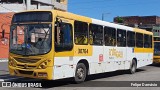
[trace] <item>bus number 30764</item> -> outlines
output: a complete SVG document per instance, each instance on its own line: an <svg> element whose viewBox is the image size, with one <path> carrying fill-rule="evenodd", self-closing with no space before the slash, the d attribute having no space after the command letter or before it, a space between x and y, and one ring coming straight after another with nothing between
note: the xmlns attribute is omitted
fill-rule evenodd
<svg viewBox="0 0 160 90"><path fill-rule="evenodd" d="M78 54L88 54L88 49L78 49Z"/></svg>

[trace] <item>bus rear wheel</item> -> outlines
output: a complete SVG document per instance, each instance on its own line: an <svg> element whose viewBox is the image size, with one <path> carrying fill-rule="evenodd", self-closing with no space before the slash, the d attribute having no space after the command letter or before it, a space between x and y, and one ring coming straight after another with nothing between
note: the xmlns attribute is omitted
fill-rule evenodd
<svg viewBox="0 0 160 90"><path fill-rule="evenodd" d="M78 63L76 68L75 75L74 79L75 83L81 83L85 81L86 77L86 71L87 73L86 66L82 63Z"/></svg>
<svg viewBox="0 0 160 90"><path fill-rule="evenodd" d="M129 70L130 73L133 74L136 72L137 66L136 61L134 60L132 60L132 63Z"/></svg>

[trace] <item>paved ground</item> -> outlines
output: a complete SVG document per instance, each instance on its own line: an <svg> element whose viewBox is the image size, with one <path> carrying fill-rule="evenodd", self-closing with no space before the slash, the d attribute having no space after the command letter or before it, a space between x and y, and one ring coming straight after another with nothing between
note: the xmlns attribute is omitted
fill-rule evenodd
<svg viewBox="0 0 160 90"><path fill-rule="evenodd" d="M60 90L98 90L136 90L152 90L152 89L156 90L160 90L160 87L131 87L130 88L131 84L138 85L143 83L147 84L150 83L154 83L160 86L160 64L146 66L142 68L138 69L136 73L132 75L130 74L126 71L119 71L106 73L102 74L94 75L89 76L86 82L79 84L74 84L71 82L71 79L58 80L54 81L49 81L32 79L19 77L15 77L11 76L8 74L7 63L3 63L5 62L1 63L0 64L0 81L18 81L23 83L26 82L33 82L42 83L43 88L23 88L25 90L39 89ZM0 89L5 90L15 90L13 89L17 90L17 89L21 90L22 88L0 88ZM147 81L153 81L151 82L145 82ZM142 82L139 82L140 81ZM159 82L156 82L157 81Z"/></svg>

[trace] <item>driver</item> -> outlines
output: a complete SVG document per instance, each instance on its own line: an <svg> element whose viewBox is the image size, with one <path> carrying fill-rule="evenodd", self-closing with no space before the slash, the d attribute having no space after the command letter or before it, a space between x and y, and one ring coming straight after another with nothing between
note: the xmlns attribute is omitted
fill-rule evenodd
<svg viewBox="0 0 160 90"><path fill-rule="evenodd" d="M44 52L48 51L49 47L49 46L46 40L42 40L42 38L38 38L37 45L36 43L36 48L40 49L40 51Z"/></svg>

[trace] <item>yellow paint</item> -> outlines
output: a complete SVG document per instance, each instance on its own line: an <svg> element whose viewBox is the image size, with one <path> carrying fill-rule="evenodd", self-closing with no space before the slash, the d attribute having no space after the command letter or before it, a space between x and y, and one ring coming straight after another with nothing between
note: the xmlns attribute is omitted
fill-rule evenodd
<svg viewBox="0 0 160 90"><path fill-rule="evenodd" d="M143 29L133 28L135 32L142 33L144 34L153 35L153 33L145 30Z"/></svg>
<svg viewBox="0 0 160 90"><path fill-rule="evenodd" d="M155 59L160 59L160 56L154 56Z"/></svg>
<svg viewBox="0 0 160 90"><path fill-rule="evenodd" d="M74 46L73 49L70 51L69 51L55 52L55 55L53 56L58 57L63 57L74 56ZM73 20L65 18L66 17L61 18L59 17L62 21L63 22L68 23L72 25L72 32L74 32L73 28L74 22ZM58 12L56 12L53 16L55 19L57 16ZM54 48L54 43L52 45ZM55 32L53 31L52 31L53 33ZM53 37L54 35L55 34L52 35ZM53 40L54 40L54 36L53 38ZM54 30L54 29L53 28L53 30ZM73 40L74 40L74 39L73 38ZM54 49L54 51L55 51L55 50ZM53 41L53 42L54 42L54 41Z"/></svg>
<svg viewBox="0 0 160 90"><path fill-rule="evenodd" d="M17 73L16 76L21 76L33 78L40 78L36 76L36 77L32 74L33 75L29 75L18 73L18 70L30 71L34 71L34 73L38 74L38 72L44 72L48 74L48 76L44 78L43 77L40 79L46 79L50 80L53 79L52 76L51 72L52 74L53 72L53 62L54 64L53 55L53 51L50 52L50 53L43 55L35 56L23 57L23 56L10 53L9 56L9 60L14 60L15 63L16 61L16 67L10 66L9 64L8 68L9 66L9 72L11 75L15 75L14 71L15 69ZM30 60L35 59L40 59L38 62L34 63L25 63L17 62L15 58L22 58L26 59L24 58L29 58ZM47 60L51 60L50 61L48 64L46 69L37 69L37 67L43 62ZM35 68L29 69L27 69L19 68L18 65L24 65L27 64L29 66L35 66Z"/></svg>
<svg viewBox="0 0 160 90"><path fill-rule="evenodd" d="M82 16L73 14L68 12L58 11L59 10L55 10L51 11L53 16L52 29L52 48L50 52L48 54L35 56L24 57L20 55L11 54L10 52L9 56L9 60L13 60L17 63L16 64L24 65L24 63L17 62L15 58L24 58L35 59L39 58L40 60L38 62L34 63L27 63L27 65L35 66L37 67L43 62L46 60L51 60L51 62L49 62L48 67L45 69L36 69L38 68L30 69L23 69L15 67L9 66L9 71L11 75L15 75L14 72L14 70L18 70L33 71L36 73L40 72L44 72L48 74L49 75L45 78L41 77L36 77L32 75L23 75L19 73L18 72L17 76L22 76L34 78L39 78L46 79L50 80L53 79L52 75L54 71L52 70L54 70L53 66L54 62L54 57L60 57L77 56L92 56L93 52L93 48L92 46L88 44L89 45L78 45L74 44L73 49L70 51L59 52L55 52L54 47L54 29L55 31L54 25L56 24L54 24L56 17L61 18L62 21L68 23L69 23L73 26L71 27L74 28L74 21L76 20L84 22L87 22L88 24L92 23L92 19L87 17ZM135 48L134 51L136 53L153 53L153 48ZM115 49L111 49L109 53L111 55L109 56L114 56L118 58L123 58L123 52L119 51L118 51ZM138 29L134 28L134 31L137 32L146 34L153 35L153 33L140 29ZM75 42L74 39L74 33L73 34L73 42ZM39 11L41 11L40 9ZM73 31L74 32L74 29Z"/></svg>
<svg viewBox="0 0 160 90"><path fill-rule="evenodd" d="M74 50L74 56L92 56L93 51L93 47L90 45L75 45Z"/></svg>
<svg viewBox="0 0 160 90"><path fill-rule="evenodd" d="M153 49L154 43L152 43L152 48L134 48L134 52L137 53L153 53ZM139 33L151 35L153 36L153 33L145 30L144 29L134 28L134 31ZM153 37L152 40L153 42Z"/></svg>
<svg viewBox="0 0 160 90"><path fill-rule="evenodd" d="M92 54L92 46L88 45L75 45L74 43L73 49L70 51L59 52L55 52L55 57L60 57L75 56L91 56ZM54 10L53 13L53 18L55 19L57 17L61 19L63 23L64 22L69 23L73 26L72 27L74 30L74 22L75 20L85 22L89 23L88 24L92 22L93 21L89 18L83 16L77 15L67 12L60 11L56 10ZM75 43L74 38L74 33L73 34L73 40ZM81 51L82 51L82 53L78 53ZM54 46L54 45L55 44L51 45ZM73 30L73 32L75 31ZM87 50L89 51L86 51Z"/></svg>
<svg viewBox="0 0 160 90"><path fill-rule="evenodd" d="M60 11L56 10L54 10L53 13L55 16L53 17L57 17L58 16L59 17L68 19L81 21L91 23L92 21L92 19L90 18L78 15L67 12Z"/></svg>
<svg viewBox="0 0 160 90"><path fill-rule="evenodd" d="M10 53L9 58L9 60L11 60L17 63L16 64L17 65L23 65L27 64L29 66L34 66L37 68L28 69L24 69L17 67L19 66L14 67L9 65L8 68L9 66L9 71L11 75L15 75L14 70L17 72L16 76L21 76L33 78L37 78L46 79L50 80L53 79L52 75L54 71L52 70L54 70L53 66L54 62L54 57L63 57L67 56L65 57L72 56L91 56L92 54L92 46L88 45L74 45L73 49L71 51L57 52L53 52L55 51L54 48L54 41L52 41L52 48L50 52L48 54L35 56L24 57L20 55L17 55ZM56 24L54 24L56 17L61 18L62 22L70 23L72 26L73 29L74 27L74 21L76 20L86 22L89 24L93 21L89 18L83 16L77 15L71 13L55 10L53 10L51 11L53 16L52 15L53 21L54 22L43 22L46 23L52 23L52 40L54 40L54 25ZM39 72L43 73L47 73L48 75L47 77L43 78L44 77L39 77L32 75L26 75L19 73L18 74L18 70L31 71L35 71L33 72L37 74ZM17 62L16 59L17 58L23 58L21 59L29 58L30 60L35 59L41 59L38 62L34 63L25 63ZM52 62L49 62L47 68L45 69L38 69L38 67L41 63L45 61L45 60L49 60ZM35 24L34 22L30 22L30 24ZM35 10L38 11L42 11L40 10ZM73 42L74 40L74 38L73 38ZM30 12L32 11L27 11ZM72 31L74 32L74 30ZM74 34L73 35L73 36L74 37Z"/></svg>
<svg viewBox="0 0 160 90"><path fill-rule="evenodd" d="M155 63L160 63L160 56L154 56L153 61Z"/></svg>
<svg viewBox="0 0 160 90"><path fill-rule="evenodd" d="M109 49L109 57L110 57L123 58L123 51L119 51L113 48L114 49Z"/></svg>
<svg viewBox="0 0 160 90"><path fill-rule="evenodd" d="M134 48L134 53L153 53L153 48Z"/></svg>

